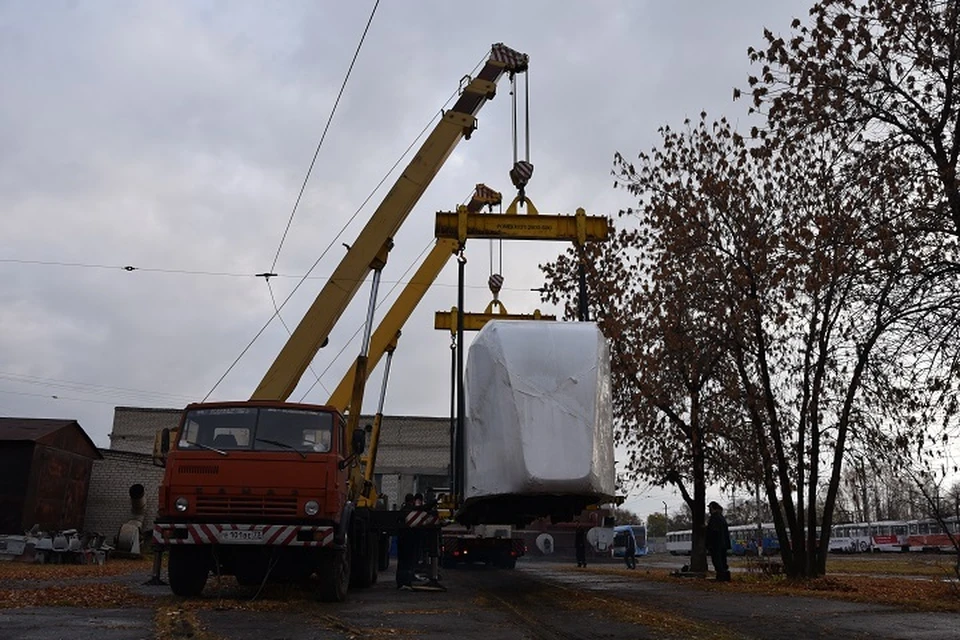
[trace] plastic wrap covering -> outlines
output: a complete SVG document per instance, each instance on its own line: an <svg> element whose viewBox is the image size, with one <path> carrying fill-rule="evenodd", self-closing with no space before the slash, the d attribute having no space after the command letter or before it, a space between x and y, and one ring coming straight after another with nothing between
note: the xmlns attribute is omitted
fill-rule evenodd
<svg viewBox="0 0 960 640"><path fill-rule="evenodd" d="M490 321L470 346L466 368L465 475L465 502L500 496L566 496L585 505L594 497L612 497L615 491L615 476L609 354L605 338L594 323L585 322Z"/></svg>

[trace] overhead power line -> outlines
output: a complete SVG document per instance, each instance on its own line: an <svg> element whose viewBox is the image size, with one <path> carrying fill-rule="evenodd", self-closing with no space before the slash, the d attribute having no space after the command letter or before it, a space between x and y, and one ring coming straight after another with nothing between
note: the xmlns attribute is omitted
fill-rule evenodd
<svg viewBox="0 0 960 640"><path fill-rule="evenodd" d="M28 375L0 371L0 380L19 384L60 390L87 395L114 398L111 402L115 404L124 401L120 398L131 399L138 399L148 398L153 402L172 402L182 404L196 399L192 396L139 389L113 386ZM43 397L55 397L59 399L68 399L63 396L50 394L31 394L8 390L4 393L14 393L20 395L37 395Z"/></svg>
<svg viewBox="0 0 960 640"><path fill-rule="evenodd" d="M303 280L328 280L330 276L320 275L299 274L277 273L249 273L154 267L143 267L128 265L115 265L88 263L40 260L0 258L0 263L88 269L97 269L121 271L132 273L136 272L211 277L248 278L257 278L267 276L271 278ZM457 284L433 283L432 287L455 288ZM382 279L382 284L407 284L402 280L390 280ZM475 285L466 284L467 289L487 289L487 284ZM505 286L503 291L529 291L527 287L510 288Z"/></svg>
<svg viewBox="0 0 960 640"><path fill-rule="evenodd" d="M277 249L270 271L274 271L284 243L311 175L317 159L345 89L375 14L380 0L376 0L360 39L337 96L321 136L292 209Z"/></svg>
<svg viewBox="0 0 960 640"><path fill-rule="evenodd" d="M116 405L116 403L112 401L87 399L63 396L51 394L47 394L13 391L0 389L0 394L7 394L33 397L56 400L60 400L110 405Z"/></svg>
<svg viewBox="0 0 960 640"><path fill-rule="evenodd" d="M274 312L243 349L216 382L204 398L209 398L220 384L238 363L273 321L273 319L279 317L281 310L307 280L313 271L356 218L419 141L427 132L436 120L442 116L447 105L458 96L460 91L459 86L445 102L439 111L434 114L430 120L394 163L329 243L317 258L306 274L304 274L279 306L275 306ZM470 75L474 74L486 58L486 54L474 67ZM259 274L267 280L273 275L269 273Z"/></svg>

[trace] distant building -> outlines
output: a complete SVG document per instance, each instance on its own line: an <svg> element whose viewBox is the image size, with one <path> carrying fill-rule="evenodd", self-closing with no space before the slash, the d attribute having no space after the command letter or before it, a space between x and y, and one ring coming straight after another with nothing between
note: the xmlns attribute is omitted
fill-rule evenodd
<svg viewBox="0 0 960 640"><path fill-rule="evenodd" d="M173 429L177 428L183 408L146 408L118 406L114 412L113 428L110 436L110 449L145 454L152 454L156 433L164 428Z"/></svg>
<svg viewBox="0 0 960 640"><path fill-rule="evenodd" d="M143 487L145 503L143 531L151 531L158 506L158 492L163 473L163 467L154 465L152 456L155 434L163 428L176 428L183 409L116 407L110 441L110 448L100 450L103 459L94 465L90 483L89 503L84 524L85 531L101 533L112 541L122 525L131 519L131 488L138 484Z"/></svg>
<svg viewBox="0 0 960 640"><path fill-rule="evenodd" d="M450 419L437 417L383 416L376 470L376 480L381 493L387 497L391 507L398 504L407 493L425 493L430 489L449 488L450 436ZM361 426L373 422L371 417L361 416Z"/></svg>
<svg viewBox="0 0 960 640"><path fill-rule="evenodd" d="M12 418L0 418L0 533L19 534L36 526L45 531L83 528L93 464L102 458L95 445L76 420Z"/></svg>

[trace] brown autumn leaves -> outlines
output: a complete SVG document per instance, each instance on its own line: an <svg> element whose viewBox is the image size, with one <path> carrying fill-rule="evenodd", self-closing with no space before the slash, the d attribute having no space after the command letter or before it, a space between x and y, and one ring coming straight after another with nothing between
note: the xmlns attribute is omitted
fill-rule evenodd
<svg viewBox="0 0 960 640"><path fill-rule="evenodd" d="M693 511L695 529L701 526L708 484L759 488L773 510L788 574L811 577L825 572L827 534L838 495L844 460L851 457L920 470L926 479L947 473L944 454L956 429L957 324L960 317L957 251L960 211L956 168L959 151L957 78L960 74L960 9L955 2L927 0L826 0L813 6L807 20L795 20L784 37L765 30L763 46L748 51L753 74L734 96L749 98L754 125L741 133L727 120L707 116L659 129L659 144L631 160L617 152L613 170L616 187L628 191L637 204L619 214L611 242L568 252L543 268L547 282L546 300L565 304L567 317L576 317L576 265L586 264L591 314L611 341L618 440L628 451L628 473L653 484L676 486Z"/></svg>

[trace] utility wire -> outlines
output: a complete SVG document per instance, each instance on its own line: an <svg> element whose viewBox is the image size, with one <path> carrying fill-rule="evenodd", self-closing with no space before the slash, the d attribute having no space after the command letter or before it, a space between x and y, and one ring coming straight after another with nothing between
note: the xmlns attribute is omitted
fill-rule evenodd
<svg viewBox="0 0 960 640"><path fill-rule="evenodd" d="M320 376L317 377L317 381L329 395L329 390L320 382L320 377L326 374L339 358L354 341L364 328L365 320L357 328L349 340L348 339L323 371ZM418 264L420 259L432 246L433 241L432 239L407 268L402 275L401 279L405 276ZM401 283L402 280L396 282L384 296L376 304L375 310L378 310L386 301ZM316 385L316 382L305 391L301 397L300 402L304 401L308 395ZM371 329L371 334L376 330Z"/></svg>
<svg viewBox="0 0 960 640"><path fill-rule="evenodd" d="M349 226L418 142L438 118L442 116L446 107L453 99L459 95L460 89L459 86L445 102L440 109L427 123L415 138L395 162L326 247L310 268L302 277L271 316L217 381L203 399L208 398L264 332L273 320L308 278L313 271L330 250L338 241ZM475 66L470 75L474 74L487 58L487 53Z"/></svg>
<svg viewBox="0 0 960 640"><path fill-rule="evenodd" d="M317 146L294 204L283 233L271 267L271 273L275 268L284 243L304 193L313 169L345 89L379 4L380 0L376 0L343 81Z"/></svg>
<svg viewBox="0 0 960 640"><path fill-rule="evenodd" d="M278 318L284 328L291 337L293 333L280 314L280 310L277 303L269 278L266 278L266 282L270 297ZM314 375L316 381L323 389L329 393L329 391L320 379L320 377L316 372L311 362L308 366L309 371Z"/></svg>
<svg viewBox="0 0 960 640"><path fill-rule="evenodd" d="M22 259L0 258L0 263L28 265L54 266L76 268L118 270L129 272L149 272L173 274L236 277L252 277L256 274L215 271L191 270L184 269L140 267L129 265L113 265L88 263ZM298 276L282 276L286 277L300 277Z"/></svg>
<svg viewBox="0 0 960 640"><path fill-rule="evenodd" d="M192 396L121 387L117 387L35 376L0 371L0 381L7 381L16 383L43 387L64 389L90 395L113 396L152 397L158 400L175 400L179 402L194 400Z"/></svg>
<svg viewBox="0 0 960 640"><path fill-rule="evenodd" d="M0 264L4 263L30 265L53 266L73 268L119 270L132 273L136 272L215 277L246 278L264 277L264 274L166 268L144 267L70 262L0 258ZM271 273L270 278L317 280L328 280L329 276L302 274ZM433 286L444 287L456 287L456 284L434 283ZM380 280L384 284L390 284L396 282L404 284L404 281ZM467 288L483 289L485 285L468 285ZM504 286L504 290L527 291L527 288L518 288L512 289Z"/></svg>
<svg viewBox="0 0 960 640"><path fill-rule="evenodd" d="M35 393L4 390L0 390L0 393L49 399L70 401L103 404L116 406L116 402L111 400L97 400L71 397L48 394Z"/></svg>
<svg viewBox="0 0 960 640"><path fill-rule="evenodd" d="M293 334L282 317L270 280L273 275L284 243L299 205L301 201L313 169L349 79L379 4L380 0L376 0L362 34L335 101L296 199L284 230L269 272L263 274L276 315L289 335ZM309 368L323 388L325 388L311 365Z"/></svg>
<svg viewBox="0 0 960 640"><path fill-rule="evenodd" d="M322 384L321 377L326 374L346 350L353 343L364 327L365 323L361 323L350 338L345 343L323 371L317 378L316 383L312 384L301 396L300 402L303 402L318 382L329 395L329 390ZM401 275L399 280L392 283L393 285L387 293L377 304L375 308L377 311L381 306L401 284L407 285L410 282L403 279L414 267L433 245L434 240L430 240L422 250L419 255L415 258ZM465 205L473 197L473 190L462 199L460 204ZM388 284L391 282L381 280L381 284ZM481 286L474 286L471 288L484 288ZM434 286L438 284L434 282L429 286ZM443 286L458 286L456 285L440 285Z"/></svg>

